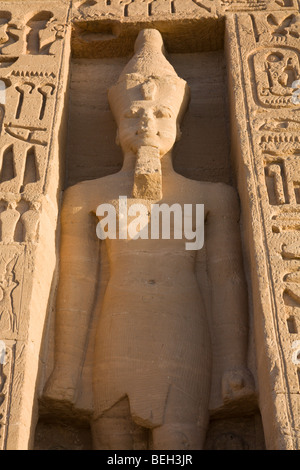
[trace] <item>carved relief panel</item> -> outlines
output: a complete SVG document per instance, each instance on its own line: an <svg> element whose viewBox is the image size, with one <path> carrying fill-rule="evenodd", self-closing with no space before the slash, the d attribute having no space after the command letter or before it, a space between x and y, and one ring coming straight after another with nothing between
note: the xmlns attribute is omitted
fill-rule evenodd
<svg viewBox="0 0 300 470"><path fill-rule="evenodd" d="M38 241L45 243L45 228L42 223L43 217L47 224L56 224L55 201L58 184L57 170L53 173L53 167L58 166L59 145L58 140L62 110L61 105L65 89L64 46L68 25L69 1L43 2L43 8L36 2L23 2L21 7L18 2L1 2L0 9L0 332L0 343L5 349L5 362L0 362L0 448L18 448L26 445L30 424L30 409L28 415L21 409L24 396L33 397L35 393L34 387L26 385L26 373L24 363L18 360L19 355L15 351L25 349L29 337L34 348L40 343L41 335L34 342L31 322L34 321L37 328L42 328L47 306L41 303L40 320L36 316L36 307L32 298L38 299L40 295L36 285L35 272L41 256ZM13 424L23 419L18 431ZM55 251L50 241L49 254ZM37 367L32 360L32 371ZM50 214L49 203L54 209ZM13 402L20 404L11 407ZM48 210L48 217L43 215ZM17 413L22 413L22 419ZM22 427L22 434L18 435ZM53 188L50 192L49 185Z"/></svg>
<svg viewBox="0 0 300 470"><path fill-rule="evenodd" d="M235 69L243 83L244 90L235 96L236 102L243 103L245 116L238 118L247 134L248 145L242 144L243 158L249 170L249 185L254 185L253 199L247 203L252 208L253 225L262 227L261 240L256 242L256 251L263 245L265 260L265 270L258 280L260 301L263 318L256 318L257 324L264 323L264 342L273 341L273 350L266 349L266 360L277 364L276 374L272 375L269 369L271 386L282 398L273 406L284 406L287 418L284 423L278 419L278 438L284 448L297 448L299 442L297 434L298 407L300 385L299 380L299 364L293 359L295 354L295 343L300 337L299 258L298 254L300 243L300 202L299 191L300 169L299 161L300 147L299 135L300 125L300 102L299 98L300 54L299 14L290 10L287 14L281 11L269 13L243 14L231 18L229 28L231 36L236 38L235 47L231 41L231 61L234 56L240 63ZM239 175L241 185L243 176ZM267 288L268 293L262 293Z"/></svg>
<svg viewBox="0 0 300 470"><path fill-rule="evenodd" d="M8 421L7 414L10 398L11 389L12 369L13 366L15 349L13 344L8 345L2 341L0 343L0 356L1 354L0 363L0 450L4 450L5 448L7 432L7 427Z"/></svg>
<svg viewBox="0 0 300 470"><path fill-rule="evenodd" d="M33 232L38 228L38 199L45 191L45 179L51 148L51 134L53 126L53 120L58 94L58 80L61 65L60 57L67 26L65 14L66 7L55 4L45 3L42 11L28 4L23 10L16 6L10 9L2 2L0 14L0 26L1 30L0 51L1 55L0 62L1 114L0 138L1 144L0 165L1 222L4 228L12 219L9 236L3 227L0 241L7 243L34 241ZM14 224L27 226L22 236L15 234ZM29 219L35 220L29 223Z"/></svg>
<svg viewBox="0 0 300 470"><path fill-rule="evenodd" d="M179 14L192 15L215 14L217 10L221 5L220 1L208 0L145 0L127 0L123 1L119 0L81 0L74 3L73 8L74 19L93 19L100 18L106 15L127 18L135 18L139 17L148 18L157 17L160 15L165 15L173 17Z"/></svg>
<svg viewBox="0 0 300 470"><path fill-rule="evenodd" d="M25 342L13 340L0 341L0 450L5 450L15 447L18 440L18 430L9 427L11 422L16 421L22 401L22 390L25 373L24 369L26 356L26 347Z"/></svg>
<svg viewBox="0 0 300 470"><path fill-rule="evenodd" d="M79 0L74 2L73 7L73 18L76 20L93 20L100 19L104 17L131 18L155 19L162 15L167 15L168 20L175 19L181 15L188 17L215 16L221 16L228 12L258 11L267 10L286 10L298 8L297 0L124 0Z"/></svg>

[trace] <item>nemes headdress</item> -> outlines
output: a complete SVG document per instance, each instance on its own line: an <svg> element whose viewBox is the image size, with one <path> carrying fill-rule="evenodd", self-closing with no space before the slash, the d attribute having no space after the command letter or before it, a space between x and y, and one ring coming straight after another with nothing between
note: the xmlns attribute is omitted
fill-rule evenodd
<svg viewBox="0 0 300 470"><path fill-rule="evenodd" d="M129 109L133 102L147 100L158 101L162 100L164 105L171 108L179 124L186 109L189 98L189 89L187 83L179 77L172 66L165 57L165 52L161 34L156 29L145 29L140 32L135 43L134 55L122 72L116 84L109 89L108 97L111 108L117 123L120 117ZM157 200L162 199L162 180L159 150L149 146L143 146L138 150L133 189L133 196L137 198Z"/></svg>

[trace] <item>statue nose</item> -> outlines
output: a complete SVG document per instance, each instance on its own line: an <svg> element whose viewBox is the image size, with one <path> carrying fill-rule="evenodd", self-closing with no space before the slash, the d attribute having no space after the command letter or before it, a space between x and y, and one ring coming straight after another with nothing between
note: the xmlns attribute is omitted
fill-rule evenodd
<svg viewBox="0 0 300 470"><path fill-rule="evenodd" d="M144 114L141 119L140 123L139 132L140 133L155 131L155 120L152 116L148 114Z"/></svg>

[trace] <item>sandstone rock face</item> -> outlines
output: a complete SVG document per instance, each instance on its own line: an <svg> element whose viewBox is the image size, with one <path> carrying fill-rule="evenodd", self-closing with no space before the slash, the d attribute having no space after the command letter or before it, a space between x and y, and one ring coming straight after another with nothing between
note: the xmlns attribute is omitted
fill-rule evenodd
<svg viewBox="0 0 300 470"><path fill-rule="evenodd" d="M299 207L299 110L300 102L299 3L295 0L43 0L0 1L0 305L0 449L299 449ZM165 228L156 225L163 215L155 212L159 203L169 218ZM204 241L199 230L204 224Z"/></svg>

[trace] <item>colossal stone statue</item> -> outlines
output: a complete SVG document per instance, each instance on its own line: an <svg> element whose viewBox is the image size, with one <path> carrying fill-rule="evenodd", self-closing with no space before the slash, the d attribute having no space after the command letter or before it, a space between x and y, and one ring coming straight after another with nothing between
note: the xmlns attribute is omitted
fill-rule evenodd
<svg viewBox="0 0 300 470"><path fill-rule="evenodd" d="M160 33L152 28L140 32L135 45L135 54L123 71L116 85L109 90L109 102L118 127L118 140L124 155L124 163L120 172L103 178L79 183L65 191L62 213L61 257L56 316L55 366L44 391L46 399L75 404L78 379L92 312L98 317L93 360L93 415L91 423L94 449L135 449L133 426L143 428L145 443L143 448L162 449L203 449L209 417L212 375L212 342L217 351L223 373L219 384L224 402L239 400L253 389L252 378L247 368L247 293L243 271L239 226L239 203L234 189L224 184L194 181L177 174L172 168L172 149L180 134L179 124L188 105L189 90L185 81L179 78L166 58ZM128 224L133 221L129 211L138 203L147 207L150 225L152 203L166 204L170 209L175 204L181 208L203 204L205 213L205 245L209 278L212 286L211 310L205 310L196 270L197 249L187 249L185 233L180 237L104 237L104 241L97 240L95 216L99 204L110 204L115 208L119 224L124 214L120 212L120 195L128 203ZM109 274L102 301L99 296L101 253L98 246L105 243L109 264ZM209 316L213 317L214 331L210 331ZM197 221L193 212L193 227L195 231ZM97 212L99 220L103 221L104 213Z"/></svg>

